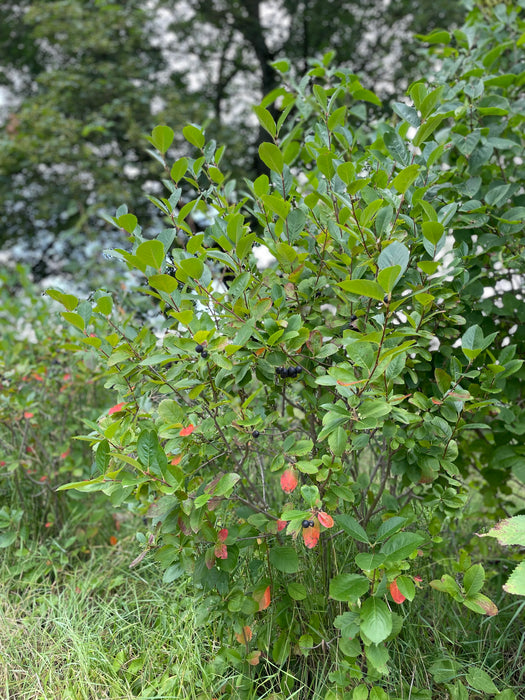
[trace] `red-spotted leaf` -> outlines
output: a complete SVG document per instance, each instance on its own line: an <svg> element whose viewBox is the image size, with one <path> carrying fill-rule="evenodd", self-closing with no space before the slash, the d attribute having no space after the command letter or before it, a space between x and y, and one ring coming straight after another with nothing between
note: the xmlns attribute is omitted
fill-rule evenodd
<svg viewBox="0 0 525 700"><path fill-rule="evenodd" d="M228 529L226 528L222 528L218 533L218 540L221 542L225 542L228 536Z"/></svg>
<svg viewBox="0 0 525 700"><path fill-rule="evenodd" d="M395 580L390 583L389 587L391 595L394 601L399 604L403 603L407 599L401 592L398 587L397 583Z"/></svg>
<svg viewBox="0 0 525 700"><path fill-rule="evenodd" d="M179 435L183 437L191 435L194 430L195 430L195 426L191 424L189 426L181 429L179 433Z"/></svg>
<svg viewBox="0 0 525 700"><path fill-rule="evenodd" d="M312 527L302 529L302 533L305 544L307 548L314 548L319 540L320 532L319 522L317 518L313 518L314 526Z"/></svg>
<svg viewBox="0 0 525 700"><path fill-rule="evenodd" d="M109 415L120 412L126 404L125 402L121 402L121 403L115 405L109 409L108 414Z"/></svg>
<svg viewBox="0 0 525 700"><path fill-rule="evenodd" d="M328 514L322 511L320 511L317 516L320 523L322 525L326 528L332 528L334 524L334 521L332 517Z"/></svg>
<svg viewBox="0 0 525 700"><path fill-rule="evenodd" d="M269 607L271 600L270 585L266 589L253 592L253 596L254 600L259 604L259 611L265 610Z"/></svg>
<svg viewBox="0 0 525 700"><path fill-rule="evenodd" d="M216 557L215 553L214 548L209 548L205 553L205 564L207 568L211 570L214 566Z"/></svg>
<svg viewBox="0 0 525 700"><path fill-rule="evenodd" d="M215 556L220 559L227 559L228 557L227 546L224 544L219 543L215 545L214 550Z"/></svg>
<svg viewBox="0 0 525 700"><path fill-rule="evenodd" d="M280 481L282 490L286 493L290 493L294 491L298 484L297 476L295 470L291 469L286 469L282 475Z"/></svg>

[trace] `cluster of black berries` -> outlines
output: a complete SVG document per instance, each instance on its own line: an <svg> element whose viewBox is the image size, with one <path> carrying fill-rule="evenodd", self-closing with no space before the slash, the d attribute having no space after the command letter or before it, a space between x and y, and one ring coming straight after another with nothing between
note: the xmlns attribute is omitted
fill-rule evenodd
<svg viewBox="0 0 525 700"><path fill-rule="evenodd" d="M291 367L276 367L276 373L283 378L293 378L298 376L303 370L303 368L299 366L295 366Z"/></svg>
<svg viewBox="0 0 525 700"><path fill-rule="evenodd" d="M198 344L195 349L196 353L200 354L202 358L206 359L208 357L208 353L204 346L200 344Z"/></svg>
<svg viewBox="0 0 525 700"><path fill-rule="evenodd" d="M314 527L314 521L312 520L306 520L306 519L302 521L302 527L306 529L306 528L310 527Z"/></svg>

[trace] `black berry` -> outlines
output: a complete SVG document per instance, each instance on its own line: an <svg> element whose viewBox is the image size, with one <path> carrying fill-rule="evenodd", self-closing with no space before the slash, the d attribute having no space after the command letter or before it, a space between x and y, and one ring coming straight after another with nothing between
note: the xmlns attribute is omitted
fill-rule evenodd
<svg viewBox="0 0 525 700"><path fill-rule="evenodd" d="M302 526L303 528L307 528L311 526L310 525L311 521L305 519L305 520L302 521Z"/></svg>
<svg viewBox="0 0 525 700"><path fill-rule="evenodd" d="M295 371L297 376L299 374L303 371L303 368L300 366L296 366Z"/></svg>
<svg viewBox="0 0 525 700"><path fill-rule="evenodd" d="M258 438L260 434L261 433L257 430L253 430L252 435L253 438Z"/></svg>
<svg viewBox="0 0 525 700"><path fill-rule="evenodd" d="M199 344L198 344L195 349L196 353L200 354L203 353L204 349L203 345Z"/></svg>
<svg viewBox="0 0 525 700"><path fill-rule="evenodd" d="M204 349L201 353L201 357L205 359L208 357L208 353L207 350Z"/></svg>
<svg viewBox="0 0 525 700"><path fill-rule="evenodd" d="M314 527L314 521L312 520L309 521L309 526L312 527Z"/></svg>

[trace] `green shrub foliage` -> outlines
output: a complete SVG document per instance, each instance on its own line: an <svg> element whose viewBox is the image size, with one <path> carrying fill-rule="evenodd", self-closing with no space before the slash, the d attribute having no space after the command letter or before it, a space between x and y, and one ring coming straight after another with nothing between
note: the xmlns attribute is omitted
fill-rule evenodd
<svg viewBox="0 0 525 700"><path fill-rule="evenodd" d="M517 507L514 498L524 488L523 449L518 441L524 430L522 353L524 340L522 288L525 204L522 188L523 50L525 25L516 8L499 5L490 16L475 10L462 30L423 36L441 70L410 86L405 103L395 103L390 121L367 125L366 104L377 100L352 73L332 66L327 55L297 84L283 76L277 123L264 102L253 110L269 136L258 152L269 173L235 185L221 170L221 151L196 124L183 130L195 158L166 159L174 134L167 126L156 127L150 139L165 164L166 196L155 200L170 225L153 239L145 239L135 216L122 207L113 221L128 233L130 246L113 253L143 277L140 292L153 298L166 318L162 338L143 326L121 323L112 316L113 295L98 291L91 304L64 296L64 317L78 329L79 347L95 348L108 370L107 385L118 394L118 403L91 426L97 476L70 488L105 491L115 504L130 503L152 523L140 559L149 552L165 566L164 583L189 575L206 592L204 616L215 624L220 645L216 664L257 666L267 659L279 665L328 654L336 664L329 678L338 687L388 674L390 642L401 630L405 610L427 582L421 569L447 526L475 495L483 518L494 519ZM431 585L477 613L493 615L498 609L482 592L484 567L468 563L459 577L444 576ZM198 210L208 217L207 230L194 234L186 219ZM255 254L266 248L273 257L268 267L257 265ZM194 191L190 200L179 210L182 188ZM93 319L106 321L104 331L94 330Z"/></svg>

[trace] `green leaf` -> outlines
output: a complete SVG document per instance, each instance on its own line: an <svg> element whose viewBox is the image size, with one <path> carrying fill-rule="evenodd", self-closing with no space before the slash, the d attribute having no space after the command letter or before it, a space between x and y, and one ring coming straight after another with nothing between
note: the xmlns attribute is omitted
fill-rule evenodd
<svg viewBox="0 0 525 700"><path fill-rule="evenodd" d="M423 537L415 533L407 532L402 532L394 535L382 545L380 552L386 556L386 560L390 562L400 561L408 557L416 551L424 541Z"/></svg>
<svg viewBox="0 0 525 700"><path fill-rule="evenodd" d="M65 294L58 290L54 289L49 289L45 291L48 296L62 304L68 311L73 311L77 306L79 301L77 297L69 294Z"/></svg>
<svg viewBox="0 0 525 700"><path fill-rule="evenodd" d="M399 172L392 182L392 186L396 188L399 193L404 194L410 186L418 177L420 165L415 164L411 164Z"/></svg>
<svg viewBox="0 0 525 700"><path fill-rule="evenodd" d="M392 105L393 111L399 116L406 121L413 127L418 128L421 122L416 110L412 107L400 102L394 102Z"/></svg>
<svg viewBox="0 0 525 700"><path fill-rule="evenodd" d="M492 694L496 694L498 690L488 673L478 667L470 666L465 677L468 684L473 688L484 693Z"/></svg>
<svg viewBox="0 0 525 700"><path fill-rule="evenodd" d="M441 114L438 114L431 117L422 123L414 137L413 142L414 146L418 147L427 140L428 140L441 123L445 117Z"/></svg>
<svg viewBox="0 0 525 700"><path fill-rule="evenodd" d="M158 240L148 240L139 245L136 251L136 258L144 264L159 269L161 266L165 256L164 246L162 242Z"/></svg>
<svg viewBox="0 0 525 700"><path fill-rule="evenodd" d="M477 564L472 566L465 572L463 580L463 586L467 596L472 596L479 592L484 584L485 574L482 564Z"/></svg>
<svg viewBox="0 0 525 700"><path fill-rule="evenodd" d="M356 574L341 574L336 576L330 581L329 592L329 596L335 600L354 603L369 591L370 583L366 577Z"/></svg>
<svg viewBox="0 0 525 700"><path fill-rule="evenodd" d="M415 37L421 41L432 44L439 43L447 44L450 43L451 37L450 33L448 31L436 29L430 33L425 35L421 34L416 34Z"/></svg>
<svg viewBox="0 0 525 700"><path fill-rule="evenodd" d="M176 278L171 276L167 274L157 274L151 275L148 279L148 284L155 289L170 294L174 292L178 288L179 284Z"/></svg>
<svg viewBox="0 0 525 700"><path fill-rule="evenodd" d="M186 258L188 259L183 259L178 263L184 272L186 274L191 278L198 281L202 275L204 269L204 265L201 259L195 258Z"/></svg>
<svg viewBox="0 0 525 700"><path fill-rule="evenodd" d="M371 597L364 601L360 611L361 626L361 630L373 644L379 644L387 638L392 630L392 616L385 602L375 597Z"/></svg>
<svg viewBox="0 0 525 700"><path fill-rule="evenodd" d="M359 296L363 296L381 301L383 300L385 294L383 289L377 282L369 280L357 279L359 280L345 280L337 284L343 289L348 292Z"/></svg>
<svg viewBox="0 0 525 700"><path fill-rule="evenodd" d="M118 226L123 229L130 234L133 233L138 223L137 217L134 214L126 213L116 219Z"/></svg>
<svg viewBox="0 0 525 700"><path fill-rule="evenodd" d="M435 246L441 239L444 233L444 228L443 224L437 221L424 221L422 224L422 232L424 237L428 240Z"/></svg>
<svg viewBox="0 0 525 700"><path fill-rule="evenodd" d="M188 163L188 159L184 157L177 159L172 166L170 173L171 177L175 183L178 183L181 178L185 175L187 169Z"/></svg>
<svg viewBox="0 0 525 700"><path fill-rule="evenodd" d="M259 155L264 164L271 170L276 172L282 175L284 164L283 156L279 148L275 144L268 142L263 142L259 147Z"/></svg>
<svg viewBox="0 0 525 700"><path fill-rule="evenodd" d="M372 571L377 568L383 565L385 561L385 557L383 554L361 553L355 556L355 562L360 569L364 571Z"/></svg>
<svg viewBox="0 0 525 700"><path fill-rule="evenodd" d="M184 127L182 131L184 137L190 144L199 149L203 147L205 142L205 138L203 132L196 125L189 124Z"/></svg>
<svg viewBox="0 0 525 700"><path fill-rule="evenodd" d="M385 268L380 271L378 275L378 282L386 293L390 293L394 288L397 282L400 278L402 273L400 265L393 265L395 266Z"/></svg>
<svg viewBox="0 0 525 700"><path fill-rule="evenodd" d="M499 522L486 533L478 536L483 537L495 537L501 545L518 545L525 546L525 515L517 515Z"/></svg>
<svg viewBox="0 0 525 700"><path fill-rule="evenodd" d="M399 279L406 270L408 266L410 255L408 248L402 243L398 241L394 241L382 249L378 258L377 263L380 270L382 270L394 266L399 266L400 268Z"/></svg>
<svg viewBox="0 0 525 700"><path fill-rule="evenodd" d="M61 316L68 322L83 332L85 329L85 322L82 316L75 312L61 312Z"/></svg>
<svg viewBox="0 0 525 700"><path fill-rule="evenodd" d="M299 570L299 561L295 548L288 546L284 546L280 547L275 547L269 550L269 562L279 571L290 574L295 573Z"/></svg>
<svg viewBox="0 0 525 700"><path fill-rule="evenodd" d="M165 154L171 145L174 139L174 132L169 126L157 126L153 129L150 141L161 154Z"/></svg>
<svg viewBox="0 0 525 700"><path fill-rule="evenodd" d="M237 482L239 481L240 477L237 473L228 473L221 477L221 478L215 487L212 492L213 496L217 497L225 495L229 495Z"/></svg>
<svg viewBox="0 0 525 700"><path fill-rule="evenodd" d="M107 438L98 444L95 456L95 464L98 472L104 474L109 464L110 456L110 450L109 443Z"/></svg>
<svg viewBox="0 0 525 700"><path fill-rule="evenodd" d="M12 531L10 532L3 532L0 536L0 548L6 548L10 546L16 540L17 536L17 531Z"/></svg>
<svg viewBox="0 0 525 700"><path fill-rule="evenodd" d="M306 587L301 583L293 582L288 585L287 590L289 596L294 600L298 601L306 599L307 595L307 591Z"/></svg>
<svg viewBox="0 0 525 700"><path fill-rule="evenodd" d="M262 127L269 133L272 138L275 138L277 133L277 128L274 120L272 116L268 110L261 106L253 106L252 108L258 119Z"/></svg>
<svg viewBox="0 0 525 700"><path fill-rule="evenodd" d="M341 528L354 539L360 542L368 544L370 543L368 536L363 527L359 524L355 518L347 514L337 514L334 519L338 526Z"/></svg>
<svg viewBox="0 0 525 700"><path fill-rule="evenodd" d="M516 595L525 596L525 561L519 564L514 570L509 577L503 588L506 592Z"/></svg>

